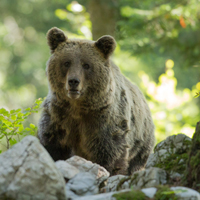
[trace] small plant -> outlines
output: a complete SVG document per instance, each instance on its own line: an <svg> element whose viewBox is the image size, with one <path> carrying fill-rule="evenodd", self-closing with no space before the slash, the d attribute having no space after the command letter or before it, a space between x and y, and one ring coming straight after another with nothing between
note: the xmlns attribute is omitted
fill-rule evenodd
<svg viewBox="0 0 200 200"><path fill-rule="evenodd" d="M23 111L21 109L11 110L9 111L3 108L0 109L0 144L3 145L8 149L13 145L20 141L24 136L29 135L35 135L37 131L37 127L33 124L31 123L28 127L24 127L23 123L25 119L33 113L37 113L43 100L44 99L39 98L34 102L33 106L28 108ZM3 144L3 140L7 142L6 143L5 145ZM1 148L0 150L0 154L2 152Z"/></svg>

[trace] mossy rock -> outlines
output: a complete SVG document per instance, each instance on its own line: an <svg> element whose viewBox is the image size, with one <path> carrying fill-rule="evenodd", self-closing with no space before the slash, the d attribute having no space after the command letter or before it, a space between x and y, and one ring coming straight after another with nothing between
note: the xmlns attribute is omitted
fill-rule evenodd
<svg viewBox="0 0 200 200"><path fill-rule="evenodd" d="M142 192L138 190L132 190L130 191L124 192L112 195L114 196L112 197L114 197L118 200L148 200L149 198Z"/></svg>
<svg viewBox="0 0 200 200"><path fill-rule="evenodd" d="M185 171L186 165L181 163L186 163L188 159L189 155L188 153L185 153L181 154L172 154L167 157L161 162L156 164L155 167L156 167L166 170L168 172L177 172L181 174Z"/></svg>
<svg viewBox="0 0 200 200"><path fill-rule="evenodd" d="M177 135L169 136L168 141L163 141L163 145L165 142L166 148L163 149L166 149L168 153L166 153L165 157L161 157L154 166L165 170L165 171L169 173L172 172L178 172L179 174L183 174L186 168L186 164L189 157L190 147L191 149L192 142L187 136L183 137L183 141L179 143L179 147L177 149L175 142L177 137L184 136L183 134L179 134ZM158 145L156 149L158 149L156 151L162 150L163 147L160 145ZM171 142L169 139L170 137L172 138L173 136L173 141L171 138Z"/></svg>

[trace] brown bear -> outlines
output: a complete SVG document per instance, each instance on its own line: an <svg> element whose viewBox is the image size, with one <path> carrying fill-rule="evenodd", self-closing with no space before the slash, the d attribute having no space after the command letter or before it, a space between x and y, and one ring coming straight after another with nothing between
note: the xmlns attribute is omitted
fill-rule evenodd
<svg viewBox="0 0 200 200"><path fill-rule="evenodd" d="M96 41L92 41L79 39L68 39L65 35L63 31L57 28L53 28L48 31L47 36L48 44L51 51L51 55L48 61L46 70L49 83L49 92L43 104L43 112L39 124L38 136L42 144L47 150L54 160L64 160L73 155L77 155L105 167L112 175L117 174L129 174L144 167L148 157L154 146L154 126L149 108L143 95L140 90L122 75L119 68L109 59L115 48L116 43L113 37L107 35L102 37Z"/></svg>

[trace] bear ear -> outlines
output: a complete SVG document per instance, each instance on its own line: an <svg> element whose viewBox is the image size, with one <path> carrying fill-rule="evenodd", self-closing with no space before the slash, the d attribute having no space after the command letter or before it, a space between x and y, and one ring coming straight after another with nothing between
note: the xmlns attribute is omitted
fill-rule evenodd
<svg viewBox="0 0 200 200"><path fill-rule="evenodd" d="M116 45L116 42L114 38L108 35L104 35L106 36L103 36L100 38L95 42L95 46L104 54L105 58L107 58L112 54L115 49Z"/></svg>
<svg viewBox="0 0 200 200"><path fill-rule="evenodd" d="M58 44L59 44L66 41L67 40L67 36L65 36L64 32L56 27L54 27L50 29L47 33L47 38L48 44L50 48L52 53L53 53L56 48L57 48Z"/></svg>

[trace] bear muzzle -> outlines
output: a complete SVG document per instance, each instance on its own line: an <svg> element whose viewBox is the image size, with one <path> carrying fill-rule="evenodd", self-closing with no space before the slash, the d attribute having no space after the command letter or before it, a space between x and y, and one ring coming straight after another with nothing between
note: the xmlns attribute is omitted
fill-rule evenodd
<svg viewBox="0 0 200 200"><path fill-rule="evenodd" d="M77 78L72 78L68 80L68 97L72 99L76 99L80 97L81 93L79 90L80 89L79 86L80 80Z"/></svg>
<svg viewBox="0 0 200 200"><path fill-rule="evenodd" d="M68 85L69 85L71 89L73 89L77 88L80 82L81 81L77 78L72 78L68 80Z"/></svg>

